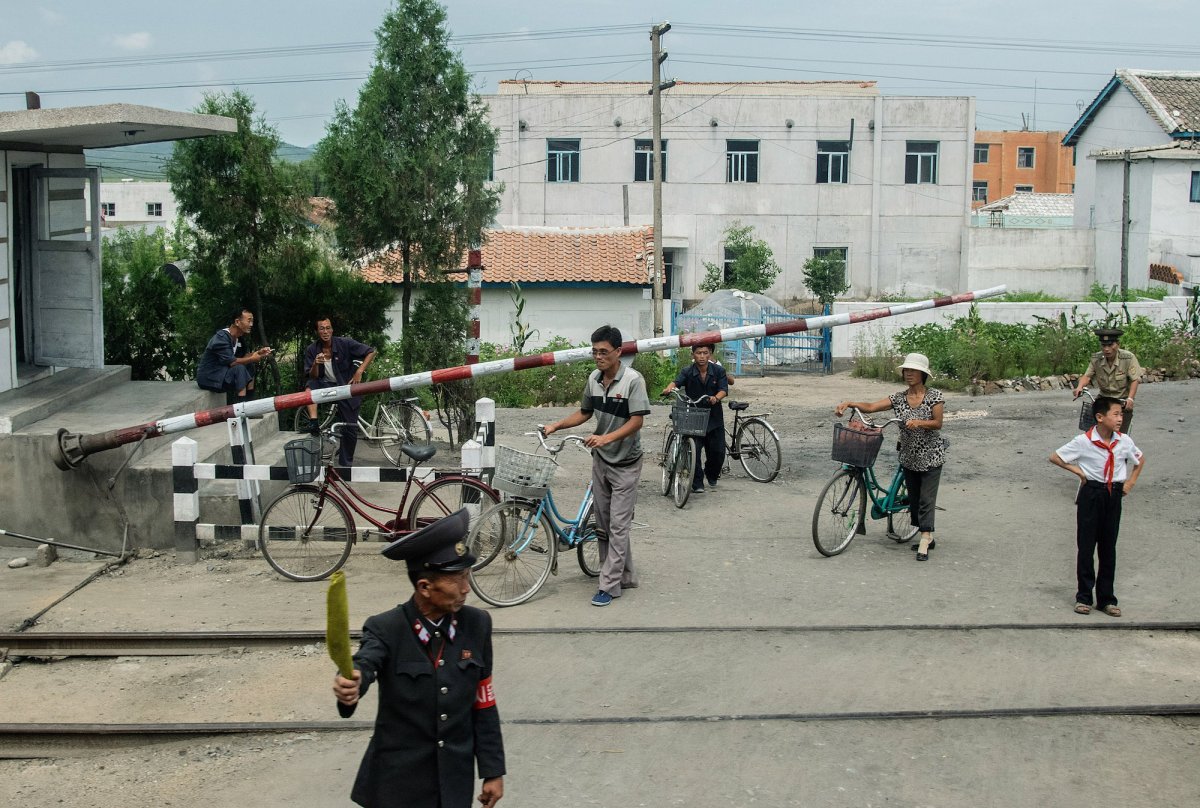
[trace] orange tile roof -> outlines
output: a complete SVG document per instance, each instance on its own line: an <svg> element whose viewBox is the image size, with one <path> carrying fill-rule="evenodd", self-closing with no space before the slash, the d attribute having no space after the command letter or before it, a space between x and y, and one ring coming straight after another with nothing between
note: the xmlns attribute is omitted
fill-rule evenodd
<svg viewBox="0 0 1200 808"><path fill-rule="evenodd" d="M648 282L647 258L653 254L653 228L648 226L573 228L545 227L509 227L485 231L485 242L482 248L483 278L485 283L593 282L644 285ZM361 272L368 281L378 283L398 282L398 276L386 274L382 261L373 261L362 268ZM460 265L466 267L466 255Z"/></svg>

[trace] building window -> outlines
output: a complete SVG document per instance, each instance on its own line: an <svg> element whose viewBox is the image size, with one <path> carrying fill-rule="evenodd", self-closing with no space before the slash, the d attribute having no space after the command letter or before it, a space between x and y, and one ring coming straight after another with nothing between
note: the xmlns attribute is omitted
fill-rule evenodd
<svg viewBox="0 0 1200 808"><path fill-rule="evenodd" d="M985 181L973 181L972 186L972 202L986 203L988 200L988 183Z"/></svg>
<svg viewBox="0 0 1200 808"><path fill-rule="evenodd" d="M653 139L638 139L634 141L635 147L634 182L649 182L654 180L653 167ZM662 175L663 182L667 182L667 140L661 140L661 153Z"/></svg>
<svg viewBox="0 0 1200 808"><path fill-rule="evenodd" d="M1017 185L1013 187L1015 193L1033 193L1035 188L1031 185Z"/></svg>
<svg viewBox="0 0 1200 808"><path fill-rule="evenodd" d="M489 161L486 179L489 181L494 181L495 165L495 152L492 152L489 156Z"/></svg>
<svg viewBox="0 0 1200 808"><path fill-rule="evenodd" d="M987 164L989 161L989 150L990 144L984 143L976 143L974 146L974 164Z"/></svg>
<svg viewBox="0 0 1200 808"><path fill-rule="evenodd" d="M727 140L727 183L758 183L759 142L755 140Z"/></svg>
<svg viewBox="0 0 1200 808"><path fill-rule="evenodd" d="M905 184L936 184L938 180L938 159L939 143L935 141L907 141L905 169Z"/></svg>
<svg viewBox="0 0 1200 808"><path fill-rule="evenodd" d="M813 254L815 258L833 257L839 259L844 274L848 251L848 247L814 247Z"/></svg>
<svg viewBox="0 0 1200 808"><path fill-rule="evenodd" d="M579 163L580 143L579 139L548 139L547 182L579 182Z"/></svg>
<svg viewBox="0 0 1200 808"><path fill-rule="evenodd" d="M817 141L817 183L848 183L849 141Z"/></svg>
<svg viewBox="0 0 1200 808"><path fill-rule="evenodd" d="M1033 168L1035 164L1035 147L1019 147L1017 155L1017 168Z"/></svg>
<svg viewBox="0 0 1200 808"><path fill-rule="evenodd" d="M1200 203L1200 171L1191 171L1190 192L1189 201L1195 203Z"/></svg>
<svg viewBox="0 0 1200 808"><path fill-rule="evenodd" d="M162 204L163 203L155 202L146 204L146 215L149 217L163 217Z"/></svg>
<svg viewBox="0 0 1200 808"><path fill-rule="evenodd" d="M726 245L724 248L722 265L723 273L723 282L727 284L731 283L734 275L733 266L740 254Z"/></svg>
<svg viewBox="0 0 1200 808"><path fill-rule="evenodd" d="M108 219L116 216L116 208L115 203L105 202L101 204L101 215Z"/></svg>

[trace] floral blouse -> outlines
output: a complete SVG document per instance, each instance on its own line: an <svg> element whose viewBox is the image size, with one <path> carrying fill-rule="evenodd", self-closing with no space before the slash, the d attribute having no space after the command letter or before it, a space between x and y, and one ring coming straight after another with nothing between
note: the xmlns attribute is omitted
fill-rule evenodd
<svg viewBox="0 0 1200 808"><path fill-rule="evenodd" d="M900 461L902 466L913 471L927 471L940 467L945 463L947 452L947 442L942 438L940 430L917 429L902 427L900 431ZM940 390L927 388L921 404L914 408L909 406L906 391L897 392L888 398L897 417L903 421L914 419L919 420L933 420L933 405L944 404L944 397Z"/></svg>

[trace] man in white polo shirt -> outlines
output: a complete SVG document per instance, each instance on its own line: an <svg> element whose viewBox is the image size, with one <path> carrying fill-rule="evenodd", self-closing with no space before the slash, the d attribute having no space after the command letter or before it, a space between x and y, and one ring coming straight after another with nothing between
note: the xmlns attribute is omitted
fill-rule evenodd
<svg viewBox="0 0 1200 808"><path fill-rule="evenodd" d="M1095 400L1093 407L1096 424L1050 455L1050 462L1075 474L1082 481L1077 496L1077 587L1075 613L1090 614L1094 587L1096 607L1112 617L1122 616L1114 590L1116 547L1122 508L1122 499L1131 492L1144 467L1145 457L1129 436L1120 432L1123 414L1121 401L1103 395ZM1092 557L1098 556L1099 564L1098 575Z"/></svg>
<svg viewBox="0 0 1200 808"><path fill-rule="evenodd" d="M638 584L632 560L630 533L636 501L636 492L643 459L639 433L650 406L644 379L634 368L623 366L620 360L622 341L620 329L606 325L592 333L592 353L597 368L590 375L577 412L545 428L546 434L583 424L596 413L596 431L585 442L592 449L594 510L599 534L598 542L601 564L598 591L591 601L594 606L607 606L627 588L635 588Z"/></svg>

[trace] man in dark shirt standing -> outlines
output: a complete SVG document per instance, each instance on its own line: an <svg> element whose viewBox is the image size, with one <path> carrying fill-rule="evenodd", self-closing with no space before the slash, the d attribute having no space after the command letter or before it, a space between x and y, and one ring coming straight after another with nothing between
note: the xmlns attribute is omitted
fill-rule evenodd
<svg viewBox="0 0 1200 808"><path fill-rule="evenodd" d="M728 396L728 380L726 372L722 366L712 361L714 345L708 344L698 344L691 347L693 363L681 371L673 382L664 389L662 394L666 395L681 387L690 400L705 399L711 408L706 436L696 438L695 467L692 485L693 493L703 493L705 478L710 486L715 487L725 461L726 438L721 400ZM701 455L701 447L704 451L703 461Z"/></svg>
<svg viewBox="0 0 1200 808"><path fill-rule="evenodd" d="M304 373L307 388L311 390L359 383L376 354L375 349L348 337L334 336L331 320L324 316L316 321L317 340L306 349L304 359ZM356 396L336 402L337 420L346 424L341 431L338 463L343 466L352 466L358 438L358 418L362 403L362 396ZM307 406L310 423L316 424L317 404Z"/></svg>

